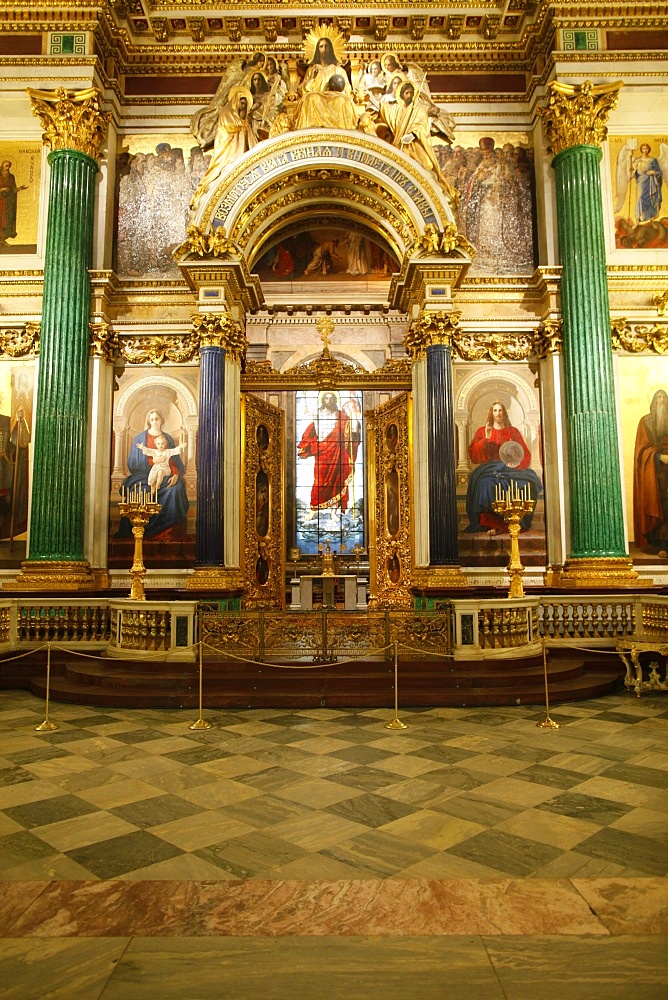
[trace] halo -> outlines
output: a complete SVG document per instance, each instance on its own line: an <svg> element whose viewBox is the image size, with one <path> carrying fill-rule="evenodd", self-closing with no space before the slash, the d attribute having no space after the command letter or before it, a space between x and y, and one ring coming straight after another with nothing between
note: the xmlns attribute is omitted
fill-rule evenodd
<svg viewBox="0 0 668 1000"><path fill-rule="evenodd" d="M304 41L304 52L307 62L310 64L313 60L318 42L321 38L326 37L331 41L337 63L341 64L346 61L345 44L345 39L339 29L331 25L320 25L316 28L313 28L306 37Z"/></svg>
<svg viewBox="0 0 668 1000"><path fill-rule="evenodd" d="M324 395L330 394L334 396L337 404L337 408L340 408L340 395L337 390L329 389L324 389L319 392L318 399L318 404L320 408L322 405Z"/></svg>
<svg viewBox="0 0 668 1000"><path fill-rule="evenodd" d="M402 64L396 52L385 52L380 59L382 70L391 76L402 75L406 80L406 75L401 68ZM386 64L389 57L393 57L398 67L396 70L389 70Z"/></svg>
<svg viewBox="0 0 668 1000"><path fill-rule="evenodd" d="M236 98L242 96L246 98L247 102L247 106L249 111L253 103L253 97L250 91L247 87L239 85L231 88L228 94L228 104L232 105Z"/></svg>

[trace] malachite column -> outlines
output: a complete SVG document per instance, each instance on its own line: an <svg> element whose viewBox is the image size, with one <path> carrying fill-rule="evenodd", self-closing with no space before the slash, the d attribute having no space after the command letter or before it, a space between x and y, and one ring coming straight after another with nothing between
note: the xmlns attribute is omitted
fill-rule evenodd
<svg viewBox="0 0 668 1000"><path fill-rule="evenodd" d="M458 518L456 492L456 466L452 355L452 338L458 327L458 314L423 310L406 339L407 349L416 357L423 353L426 357L428 500L429 550L429 567L425 573L417 573L416 580L424 576L428 586L441 589L466 587L467 583L459 564L458 541Z"/></svg>
<svg viewBox="0 0 668 1000"><path fill-rule="evenodd" d="M225 498L225 376L226 360L240 361L246 347L245 335L226 313L216 314L198 314L193 317L193 324L200 337L200 403L197 464L196 561L195 571L188 580L188 587L202 590L227 588L230 584L230 575L225 569L224 546Z"/></svg>
<svg viewBox="0 0 668 1000"><path fill-rule="evenodd" d="M587 82L580 86L551 83L548 107L540 110L555 169L559 247L562 267L561 294L570 512L570 549L561 580L564 587L604 587L632 585L638 581L626 549L615 400L608 287L600 177L601 143L605 138L608 112L615 107L621 83L608 84L598 87Z"/></svg>
<svg viewBox="0 0 668 1000"><path fill-rule="evenodd" d="M21 589L83 589L96 585L84 555L84 532L89 350L90 285L88 271L92 262L95 186L98 153L105 138L109 115L100 111L100 93L94 88L69 94L63 88L53 91L28 90L34 112L44 128L44 140L52 149L48 159L51 167L36 410L30 531L28 557L16 582Z"/></svg>

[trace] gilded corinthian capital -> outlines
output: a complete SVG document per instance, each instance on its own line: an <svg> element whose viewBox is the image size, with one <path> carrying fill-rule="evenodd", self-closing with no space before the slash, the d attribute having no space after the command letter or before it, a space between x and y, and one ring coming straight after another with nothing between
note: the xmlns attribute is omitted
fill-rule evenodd
<svg viewBox="0 0 668 1000"><path fill-rule="evenodd" d="M546 107L537 109L543 121L543 127L548 143L548 151L556 155L566 149L579 145L600 145L607 137L607 120L609 112L616 107L620 88L624 84L620 81L598 85L593 85L589 80L580 85L572 85L556 81L549 85L549 99Z"/></svg>
<svg viewBox="0 0 668 1000"><path fill-rule="evenodd" d="M244 331L240 327L226 312L217 314L195 314L192 318L193 326L199 335L201 347L219 347L225 349L227 355L230 360L239 361L245 354L248 344Z"/></svg>
<svg viewBox="0 0 668 1000"><path fill-rule="evenodd" d="M404 345L408 354L415 360L423 355L428 347L434 345L442 345L451 346L454 338L459 331L459 312L448 313L443 311L433 312L423 310L408 331L404 339Z"/></svg>
<svg viewBox="0 0 668 1000"><path fill-rule="evenodd" d="M67 149L80 151L95 159L100 155L100 149L106 138L107 125L110 119L110 112L100 111L100 93L94 86L80 91L68 93L63 87L52 91L43 91L28 88L27 92L31 100L33 114L39 118L44 130L43 141L50 146L52 150Z"/></svg>

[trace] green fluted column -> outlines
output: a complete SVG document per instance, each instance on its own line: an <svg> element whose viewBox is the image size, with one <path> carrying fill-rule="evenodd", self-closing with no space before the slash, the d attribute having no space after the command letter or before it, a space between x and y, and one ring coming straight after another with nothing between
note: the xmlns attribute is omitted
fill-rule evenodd
<svg viewBox="0 0 668 1000"><path fill-rule="evenodd" d="M51 167L35 427L31 514L28 557L18 582L29 589L44 589L51 586L77 590L95 583L84 557L84 533L87 433L90 285L88 270L92 262L96 157L105 134L108 116L99 110L99 93L93 88L69 95L63 88L53 91L29 91L33 107L45 130L43 139L53 147L48 159Z"/></svg>
<svg viewBox="0 0 668 1000"><path fill-rule="evenodd" d="M36 414L29 560L82 561L85 502L85 464L87 427L90 286L88 269L91 265L96 162L87 154L72 150L59 149L49 155L51 170Z"/></svg>
<svg viewBox="0 0 668 1000"><path fill-rule="evenodd" d="M608 289L600 177L601 141L605 138L607 114L616 105L619 83L596 88L587 82L581 87L553 83L548 107L542 111L545 128L553 153L556 178L558 234L562 268L561 297L563 328L563 363L565 380L570 514L570 549L562 582L572 585L618 585L634 578L626 551L615 400Z"/></svg>
<svg viewBox="0 0 668 1000"><path fill-rule="evenodd" d="M563 345L569 461L569 475L571 522L571 554L573 558L621 556L626 555L615 400L608 289L599 165L602 154L598 146L578 145L559 153L552 162L556 173L559 246L562 266L561 298L563 322Z"/></svg>

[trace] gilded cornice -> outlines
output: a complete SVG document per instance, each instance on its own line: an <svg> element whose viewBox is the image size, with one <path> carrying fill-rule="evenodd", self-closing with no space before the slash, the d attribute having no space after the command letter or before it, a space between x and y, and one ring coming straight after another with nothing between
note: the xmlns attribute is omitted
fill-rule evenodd
<svg viewBox="0 0 668 1000"><path fill-rule="evenodd" d="M557 154L576 145L593 145L600 146L607 136L607 117L617 104L621 81L597 85L586 80L580 85L573 85L557 81L548 85L549 97L547 106L538 108L538 113L543 122L543 127L548 143L548 151Z"/></svg>
<svg viewBox="0 0 668 1000"><path fill-rule="evenodd" d="M40 341L40 323L27 322L23 328L0 328L0 353L15 358L39 355Z"/></svg>
<svg viewBox="0 0 668 1000"><path fill-rule="evenodd" d="M201 347L219 347L225 349L227 357L231 360L239 362L244 358L248 347L248 343L245 333L238 323L234 322L227 312L206 314L195 314L192 318L192 323Z"/></svg>
<svg viewBox="0 0 668 1000"><path fill-rule="evenodd" d="M94 87L68 93L62 86L53 91L44 91L31 89L27 91L32 103L33 114L39 118L44 129L43 140L53 150L76 150L96 159L100 154L100 149L106 138L107 125L111 117L109 112L100 111L101 93Z"/></svg>
<svg viewBox="0 0 668 1000"><path fill-rule="evenodd" d="M625 351L631 353L642 353L646 352L663 355L668 353L668 323L650 325L639 323L632 325L624 317L612 320L611 329L612 349L618 351Z"/></svg>

